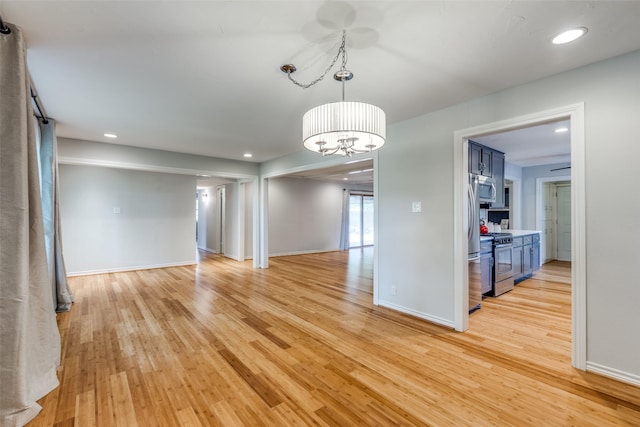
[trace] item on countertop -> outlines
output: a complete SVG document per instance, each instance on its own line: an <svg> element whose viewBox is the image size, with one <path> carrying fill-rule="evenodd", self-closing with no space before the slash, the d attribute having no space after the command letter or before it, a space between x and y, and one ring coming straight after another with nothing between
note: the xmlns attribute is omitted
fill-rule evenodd
<svg viewBox="0 0 640 427"><path fill-rule="evenodd" d="M486 234L490 231L488 231L488 227L486 225L482 224L481 226L480 224L480 233L482 234Z"/></svg>

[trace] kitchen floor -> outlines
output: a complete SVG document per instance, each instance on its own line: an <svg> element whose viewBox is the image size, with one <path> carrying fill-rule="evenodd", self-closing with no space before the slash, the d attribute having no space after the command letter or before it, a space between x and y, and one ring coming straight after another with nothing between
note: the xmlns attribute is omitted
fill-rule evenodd
<svg viewBox="0 0 640 427"><path fill-rule="evenodd" d="M571 365L571 262L553 261L542 266L532 277L517 284L513 290L495 298L489 297L483 299L481 309L470 315L470 327L467 333L480 338L490 347L494 345L508 349L510 357L535 364L541 361L552 363L554 367L568 373L572 370Z"/></svg>

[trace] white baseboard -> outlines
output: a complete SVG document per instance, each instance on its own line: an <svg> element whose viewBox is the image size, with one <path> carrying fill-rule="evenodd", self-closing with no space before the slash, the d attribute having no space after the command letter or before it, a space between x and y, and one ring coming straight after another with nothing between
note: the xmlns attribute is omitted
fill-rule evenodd
<svg viewBox="0 0 640 427"><path fill-rule="evenodd" d="M640 386L640 375L633 374L629 373L605 366L595 363L591 362L587 362L586 370L590 372L596 373L610 378L636 386Z"/></svg>
<svg viewBox="0 0 640 427"><path fill-rule="evenodd" d="M270 254L267 256L272 257L288 256L299 255L309 254L320 253L333 252L337 251L341 251L341 249L337 248L336 249L316 250L299 251L280 253Z"/></svg>
<svg viewBox="0 0 640 427"><path fill-rule="evenodd" d="M83 271L67 272L67 277L71 277L80 276L101 274L131 271L153 269L195 265L198 263L194 260L192 261L188 261L175 263L171 263L151 265L135 266L116 268Z"/></svg>
<svg viewBox="0 0 640 427"><path fill-rule="evenodd" d="M401 306L383 300L379 300L378 305L395 310L396 311L426 320L436 324L448 327L454 329L454 323L453 321L434 316L414 310Z"/></svg>
<svg viewBox="0 0 640 427"><path fill-rule="evenodd" d="M209 253L216 254L218 253L217 250L209 248L206 248L198 247L198 250L202 250Z"/></svg>

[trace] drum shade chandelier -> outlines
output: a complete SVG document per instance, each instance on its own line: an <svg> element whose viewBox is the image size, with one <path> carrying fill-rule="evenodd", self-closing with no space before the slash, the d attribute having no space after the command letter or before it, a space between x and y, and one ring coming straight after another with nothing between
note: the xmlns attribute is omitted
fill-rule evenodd
<svg viewBox="0 0 640 427"><path fill-rule="evenodd" d="M359 153L367 153L378 149L384 145L386 137L386 120L384 111L378 107L367 103L345 101L345 82L353 79L353 73L346 69L347 56L345 47L346 41L346 31L343 30L341 44L337 54L322 75L308 84L301 84L290 75L296 71L296 67L292 64L281 65L281 70L287 74L289 80L298 86L307 89L322 80L337 62L340 57L342 58L341 68L334 74L334 79L342 83L342 101L320 105L309 110L303 115L303 142L305 147L310 150L325 155L339 154L349 156Z"/></svg>

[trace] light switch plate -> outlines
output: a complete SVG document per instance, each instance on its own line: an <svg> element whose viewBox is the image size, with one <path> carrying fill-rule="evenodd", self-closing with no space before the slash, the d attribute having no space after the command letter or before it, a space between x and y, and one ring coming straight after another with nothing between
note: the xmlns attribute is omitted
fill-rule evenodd
<svg viewBox="0 0 640 427"><path fill-rule="evenodd" d="M112 209L113 214L120 214L121 212L121 208L119 207L113 207L113 211Z"/></svg>
<svg viewBox="0 0 640 427"><path fill-rule="evenodd" d="M421 202L417 201L413 201L415 202L412 202L412 212L415 213L421 212L422 210Z"/></svg>

